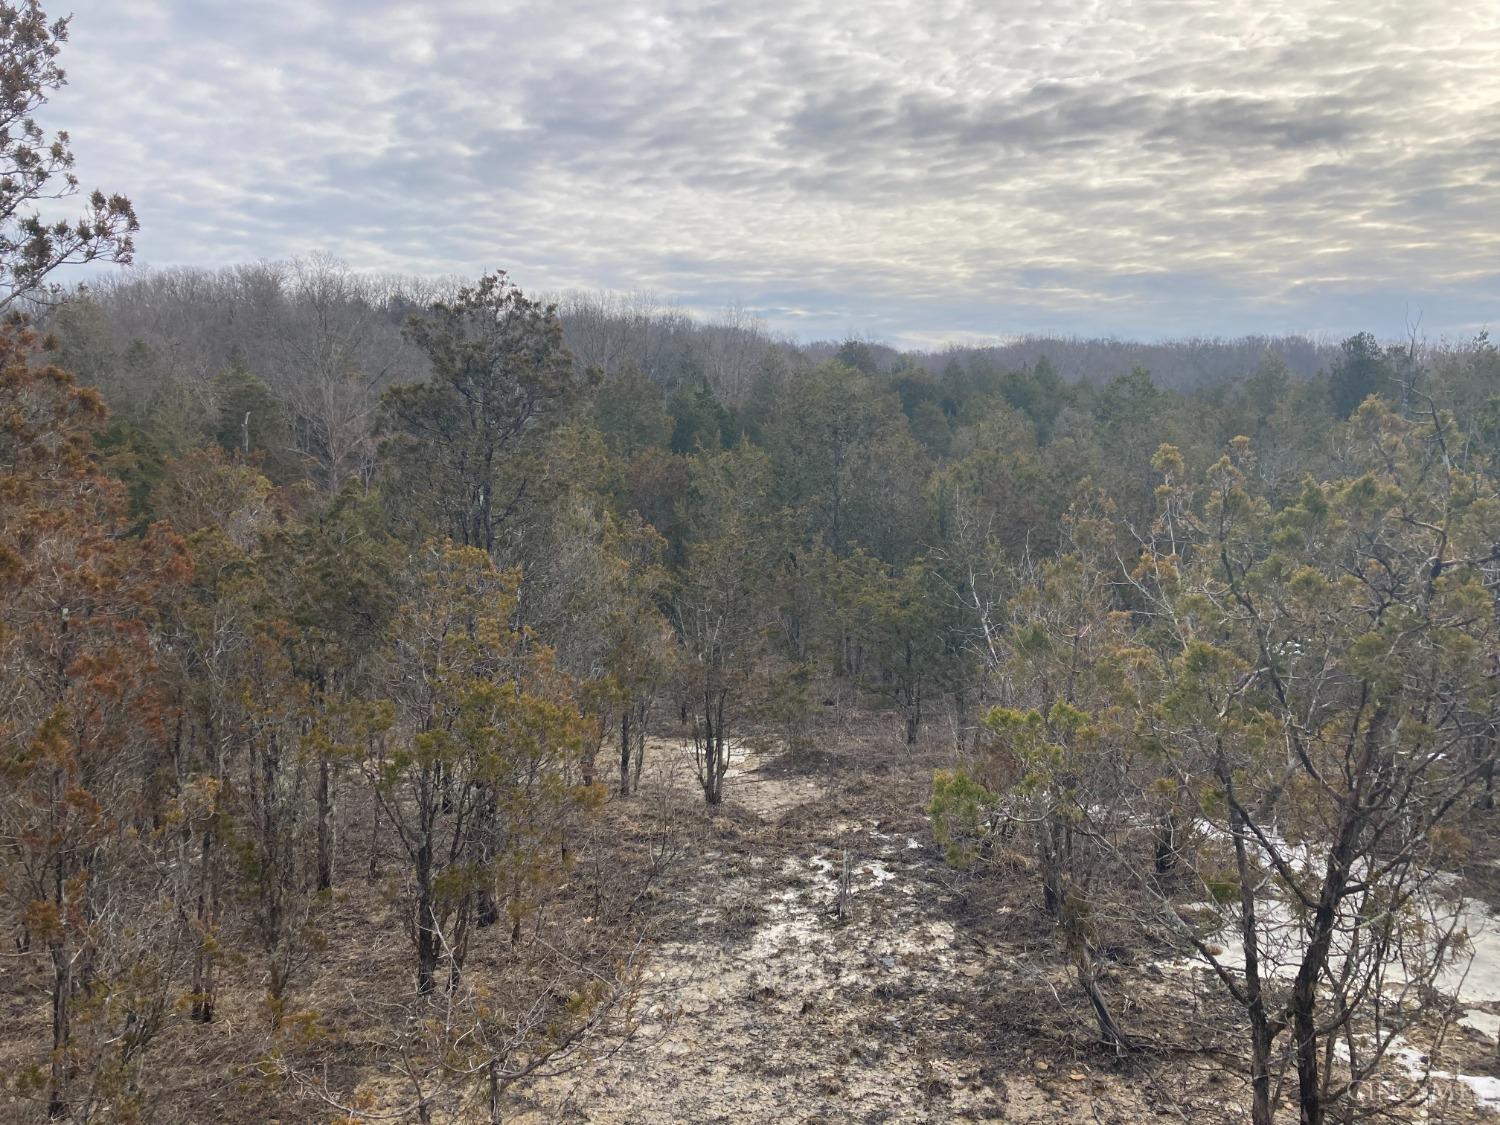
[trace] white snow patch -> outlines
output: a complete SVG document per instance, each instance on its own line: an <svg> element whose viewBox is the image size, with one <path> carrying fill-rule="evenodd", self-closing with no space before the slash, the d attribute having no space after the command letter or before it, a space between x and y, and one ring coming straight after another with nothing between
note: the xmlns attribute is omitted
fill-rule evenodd
<svg viewBox="0 0 1500 1125"><path fill-rule="evenodd" d="M1483 903L1455 896L1459 877L1445 871L1433 874L1429 893L1419 905L1439 929L1452 929L1455 936L1466 935L1471 954L1454 956L1435 977L1434 986L1465 1004L1500 1003L1500 917ZM1274 892L1275 883L1268 883L1268 892L1256 902L1262 971L1285 975L1296 973L1308 939L1300 916L1289 894ZM1224 924L1208 941L1224 950L1215 958L1230 971L1244 972L1245 962L1237 907L1203 903L1184 908L1198 911L1206 908L1218 911ZM1323 857L1306 843L1292 844L1274 832L1264 832L1266 842L1296 871L1319 870ZM1230 847L1230 835L1213 823L1196 821L1190 829ZM1385 969L1388 985L1402 985L1408 979L1401 965L1394 962ZM1271 867L1266 847L1254 838L1248 840L1250 852L1267 868ZM1347 937L1335 939L1334 958L1346 953ZM1186 963L1202 962L1198 956L1188 956Z"/></svg>
<svg viewBox="0 0 1500 1125"><path fill-rule="evenodd" d="M1500 1015L1480 1010L1471 1010L1465 1012L1458 1021L1461 1025L1475 1030L1490 1039L1500 1039Z"/></svg>
<svg viewBox="0 0 1500 1125"><path fill-rule="evenodd" d="M1456 1080L1469 1088L1475 1096L1480 1108L1492 1113L1500 1113L1500 1078L1485 1076L1457 1075Z"/></svg>
<svg viewBox="0 0 1500 1125"><path fill-rule="evenodd" d="M1439 988L1453 991L1461 1003L1481 1003L1500 1002L1500 919L1485 905L1466 901L1460 908L1458 926L1467 930L1473 957L1466 962L1461 958L1445 970L1438 980Z"/></svg>
<svg viewBox="0 0 1500 1125"><path fill-rule="evenodd" d="M1429 1070L1428 1058L1424 1053L1397 1037L1391 1044L1388 1057L1396 1061L1415 1079L1431 1078L1459 1083L1470 1090L1481 1110L1491 1113L1500 1113L1500 1077L1468 1075L1434 1069Z"/></svg>

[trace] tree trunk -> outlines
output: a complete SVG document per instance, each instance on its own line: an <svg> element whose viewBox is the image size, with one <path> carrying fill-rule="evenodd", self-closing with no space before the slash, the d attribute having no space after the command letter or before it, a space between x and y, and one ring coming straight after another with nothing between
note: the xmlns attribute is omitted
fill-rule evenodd
<svg viewBox="0 0 1500 1125"><path fill-rule="evenodd" d="M1272 1125L1273 1115L1271 1100L1272 1083L1271 1078L1271 1050L1273 1038L1263 1012L1252 1011L1252 1061L1251 1065L1252 1087L1252 1125Z"/></svg>
<svg viewBox="0 0 1500 1125"><path fill-rule="evenodd" d="M1038 850L1039 872L1041 877L1044 909L1049 916L1060 921L1063 913L1063 900L1060 846L1055 824L1050 818L1038 826Z"/></svg>
<svg viewBox="0 0 1500 1125"><path fill-rule="evenodd" d="M494 925L499 920L499 909L489 885L492 881L492 863L496 851L497 819L497 800L494 788L487 784L482 787L475 805L476 822L474 835L477 841L478 861L488 880L476 892L475 917L478 928L484 929ZM588 783L593 783L590 775Z"/></svg>
<svg viewBox="0 0 1500 1125"><path fill-rule="evenodd" d="M585 787L594 785L596 773L596 760L598 751L603 740L607 725L606 720L601 719L597 736L590 738L587 748L582 755L580 764L582 780Z"/></svg>
<svg viewBox="0 0 1500 1125"><path fill-rule="evenodd" d="M620 736L620 769L619 794L626 797L631 796L631 763L632 735L631 728L632 708L628 705L622 708Z"/></svg>
<svg viewBox="0 0 1500 1125"><path fill-rule="evenodd" d="M212 822L202 839L199 881L199 892L196 906L197 946L195 951L191 986L194 997L190 1018L195 1022L210 1023L214 1015L214 967L210 941L216 910L216 892L214 874L214 830Z"/></svg>
<svg viewBox="0 0 1500 1125"><path fill-rule="evenodd" d="M968 693L962 685L954 691L955 727L955 749L961 754L966 750L966 734L970 725L969 702Z"/></svg>
<svg viewBox="0 0 1500 1125"><path fill-rule="evenodd" d="M52 995L52 1051L49 1088L48 1118L57 1119L67 1116L68 1110L64 1095L67 1076L67 1050L70 1038L69 1004L72 984L68 951L61 941L51 943L50 948L54 972Z"/></svg>
<svg viewBox="0 0 1500 1125"><path fill-rule="evenodd" d="M1335 904L1342 893L1334 894L1330 885L1326 884L1314 917L1309 944L1293 988L1291 1009L1302 1125L1323 1125L1326 1118L1326 1107L1323 1100L1316 1015L1316 984L1327 957L1335 919ZM1330 868L1337 861L1331 859ZM1342 876L1335 881L1342 884Z"/></svg>
<svg viewBox="0 0 1500 1125"><path fill-rule="evenodd" d="M261 751L262 788L260 795L260 854L259 891L261 898L263 944L267 950L273 949L282 928L281 880L284 874L278 837L279 819L277 785L279 770L279 749L274 736Z"/></svg>
<svg viewBox="0 0 1500 1125"><path fill-rule="evenodd" d="M1377 704L1365 730L1360 754L1351 773L1355 781L1353 791L1347 796L1325 868L1319 900L1309 930L1309 939L1292 991L1291 1009L1302 1125L1323 1125L1327 1115L1320 1065L1316 1015L1317 985L1328 959L1340 905L1347 894L1352 860L1368 816L1362 804L1364 785L1376 769L1378 741L1388 712L1383 703Z"/></svg>
<svg viewBox="0 0 1500 1125"><path fill-rule="evenodd" d="M1292 990L1291 1011L1299 1086L1299 1101L1302 1125L1323 1125L1326 1115L1321 1078L1316 1014L1317 984L1326 963L1337 918L1338 903L1343 899L1348 880L1349 854L1360 829L1361 818L1357 812L1348 810L1328 860L1322 890L1309 932L1309 941Z"/></svg>
<svg viewBox="0 0 1500 1125"><path fill-rule="evenodd" d="M1074 960L1077 979L1081 989L1089 1001L1103 1042L1118 1054L1123 1054L1130 1049L1130 1041L1117 1024L1108 1003L1099 986L1094 953L1086 939L1079 933L1074 925L1069 923L1068 944Z"/></svg>
<svg viewBox="0 0 1500 1125"><path fill-rule="evenodd" d="M439 945L433 913L433 895L431 885L431 857L430 844L424 841L419 847L417 858L417 878L418 884L416 928L416 938L418 957L417 989L420 994L427 994L433 991L435 984L435 972L439 951Z"/></svg>
<svg viewBox="0 0 1500 1125"><path fill-rule="evenodd" d="M1154 866L1157 875L1166 875L1175 868L1178 856L1175 818L1169 813L1159 821L1156 831Z"/></svg>
<svg viewBox="0 0 1500 1125"><path fill-rule="evenodd" d="M67 1078L67 1050L70 1040L70 1015L69 1006L74 985L71 971L72 963L66 944L66 930L61 930L48 942L54 973L52 993L52 1047L48 1107L48 1116L55 1119L65 1117L68 1111L64 1094ZM67 926L66 889L68 874L65 853L59 851L51 865L53 881L53 904L57 912L56 925L61 928ZM54 799L63 792L63 773L55 769L52 784Z"/></svg>
<svg viewBox="0 0 1500 1125"><path fill-rule="evenodd" d="M725 699L728 692L724 689L715 690L706 686L704 694L704 723L701 737L702 757L700 778L704 791L706 803L711 807L718 807L723 801L723 783L728 764L728 752L723 730Z"/></svg>
<svg viewBox="0 0 1500 1125"><path fill-rule="evenodd" d="M331 889L333 878L334 844L333 804L334 796L330 765L326 755L320 755L317 800L317 891L325 891Z"/></svg>
<svg viewBox="0 0 1500 1125"><path fill-rule="evenodd" d="M722 735L715 734L709 738L706 749L707 756L705 794L707 804L713 808L721 805L723 798L723 779L726 771L723 764L724 748Z"/></svg>
<svg viewBox="0 0 1500 1125"><path fill-rule="evenodd" d="M904 692L905 699L906 737L906 744L910 746L915 745L921 720L921 689L914 674L915 658L912 641L907 640L904 651L904 665L906 674Z"/></svg>
<svg viewBox="0 0 1500 1125"><path fill-rule="evenodd" d="M373 882L377 879L379 871L378 857L379 847L379 833L381 814L380 804L377 800L370 802L370 826L367 880ZM377 771L384 761L384 745L382 739L379 743L371 736L372 749Z"/></svg>
<svg viewBox="0 0 1500 1125"><path fill-rule="evenodd" d="M368 867L367 868L367 881L372 883L378 878L379 870L378 856L379 852L380 809L378 802L371 802Z"/></svg>
<svg viewBox="0 0 1500 1125"><path fill-rule="evenodd" d="M639 794L641 776L646 746L647 726L651 705L650 699L641 701L637 706L633 737L635 741L631 783L632 791Z"/></svg>
<svg viewBox="0 0 1500 1125"><path fill-rule="evenodd" d="M1257 868L1251 865L1247 849L1247 826L1244 819L1234 807L1230 810L1230 824L1234 839L1240 896L1241 943L1243 952L1246 1008L1251 1024L1252 1125L1271 1125L1273 1117L1272 1096L1271 1050L1275 1037L1285 1025L1273 1026L1266 1008L1260 970L1260 936L1255 896L1260 876ZM1169 830L1175 828L1170 814L1165 820Z"/></svg>

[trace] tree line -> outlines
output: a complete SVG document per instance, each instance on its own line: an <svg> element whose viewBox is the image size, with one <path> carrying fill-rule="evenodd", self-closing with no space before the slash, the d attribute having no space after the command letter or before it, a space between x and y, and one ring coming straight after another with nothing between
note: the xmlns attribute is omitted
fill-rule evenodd
<svg viewBox="0 0 1500 1125"><path fill-rule="evenodd" d="M889 711L911 745L938 723L960 766L937 776L931 813L955 863L995 870L1029 837L1040 894L1108 1046L1139 1046L1114 1012L1101 933L1197 951L1248 1015L1256 1120L1270 1120L1280 1050L1291 1053L1305 1113L1354 1100L1405 1022L1365 1039L1366 1022L1395 1003L1380 982L1401 962L1404 1011L1458 949L1431 897L1456 810L1493 790L1496 545L1496 351L1485 338L1433 360L1356 335L1320 376L1297 380L1272 357L1242 377L1190 395L1162 389L1139 367L1100 384L1066 382L1045 361L999 374L975 367L881 369L857 340L812 367L775 348L762 354L738 404L703 383L670 391L631 365L609 374L569 350L562 313L494 273L408 314L398 347L422 358L422 380L362 366L356 342L302 349L297 399L239 364L213 375L196 419L139 401L126 419L65 370L90 348L91 296L66 298L50 315L50 339L17 327L7 337L6 496L7 835L20 945L54 964L51 1061L28 1080L58 1115L140 1091L143 1052L181 994L208 1023L226 951L263 958L267 1027L280 1035L336 883L340 842L353 832L394 843L417 997L456 994L475 943L498 925L512 970L537 989L586 964L589 984L524 1036L499 1034L514 1010L473 1000L462 1063L412 1065L414 1089L471 1072L502 1089L606 1018L627 990L630 909L568 966L529 960L527 928L563 918L605 789L632 795L654 722L682 722L707 805L723 802L735 749L754 732L808 747L829 704ZM351 788L362 791L366 825L339 812ZM1238 956L1220 957L1223 929L1240 934Z"/></svg>
<svg viewBox="0 0 1500 1125"><path fill-rule="evenodd" d="M183 270L63 292L49 278L63 263L131 258L129 201L96 194L77 223L46 225L26 208L74 189L65 137L49 144L29 115L63 79L53 62L67 32L33 3L0 5L9 56L3 258L12 316L0 333L0 776L0 888L18 961L41 973L51 1026L5 1089L14 1104L56 1119L125 1118L150 1106L150 1050L169 1028L219 1021L226 976L254 979L267 1050L256 1066L348 1115L359 1097L304 1065L324 1029L300 993L348 880L377 885L408 939L410 991L370 1001L371 1039L424 1121L442 1090L464 1090L499 1120L507 1090L630 1022L654 858L622 859L601 826L604 801L637 794L650 732L671 723L691 747L705 805L733 796L730 768L746 737L768 733L792 749L814 746L829 706L888 715L906 744L942 744L955 766L935 776L930 814L950 860L981 879L1028 874L1107 1050L1149 1047L1120 1014L1107 947L1121 940L1198 956L1242 1015L1254 1119L1269 1122L1289 1081L1306 1122L1360 1107L1377 1067L1421 1015L1462 941L1442 876L1473 811L1493 805L1500 524L1498 352L1486 338L1435 352L1351 336L1307 372L1262 348L1238 375L1164 386L1145 367L1063 374L1046 354L1011 363L1001 351L899 356L854 339L827 348L789 348L741 316L707 329L644 304L530 297L501 272L462 284L392 286L323 260L210 274Z"/></svg>

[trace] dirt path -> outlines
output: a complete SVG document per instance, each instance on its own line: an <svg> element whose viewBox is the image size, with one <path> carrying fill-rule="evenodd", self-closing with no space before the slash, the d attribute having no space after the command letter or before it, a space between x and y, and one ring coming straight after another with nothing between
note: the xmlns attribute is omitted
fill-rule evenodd
<svg viewBox="0 0 1500 1125"><path fill-rule="evenodd" d="M884 819L834 776L789 774L765 753L742 747L727 785L727 807L718 816L706 817L694 792L692 759L681 745L652 743L641 801L672 801L676 815L691 819L691 846L678 879L672 911L687 920L656 951L649 974L646 1016L636 1043L576 1076L553 1079L533 1090L525 1121L666 1122L1129 1121L1144 1107L1113 1077L1039 1057L1002 1072L985 1062L988 1053L975 1021L976 999L1002 984L987 978L985 951L957 940L943 866L922 837L920 814ZM847 852L850 873L846 917L834 913Z"/></svg>

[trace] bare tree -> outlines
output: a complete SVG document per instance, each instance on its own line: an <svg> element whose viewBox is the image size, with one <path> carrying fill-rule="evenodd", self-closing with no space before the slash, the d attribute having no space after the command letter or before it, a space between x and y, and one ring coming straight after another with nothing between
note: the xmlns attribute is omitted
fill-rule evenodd
<svg viewBox="0 0 1500 1125"><path fill-rule="evenodd" d="M397 377L418 368L419 359L385 315L379 282L356 273L332 257L316 256L291 262L286 293L285 327L272 336L279 346L277 382L293 408L301 450L318 464L324 488L334 492L350 477L367 481L373 469L375 420L381 393Z"/></svg>
<svg viewBox="0 0 1500 1125"><path fill-rule="evenodd" d="M763 453L745 445L724 453L703 455L699 460L694 485L697 520L686 572L673 597L673 617L683 648L684 693L691 701L692 733L699 780L709 806L721 804L733 747L731 728L742 722L755 690L757 667L771 611L764 593L778 541L766 512L769 463Z"/></svg>

